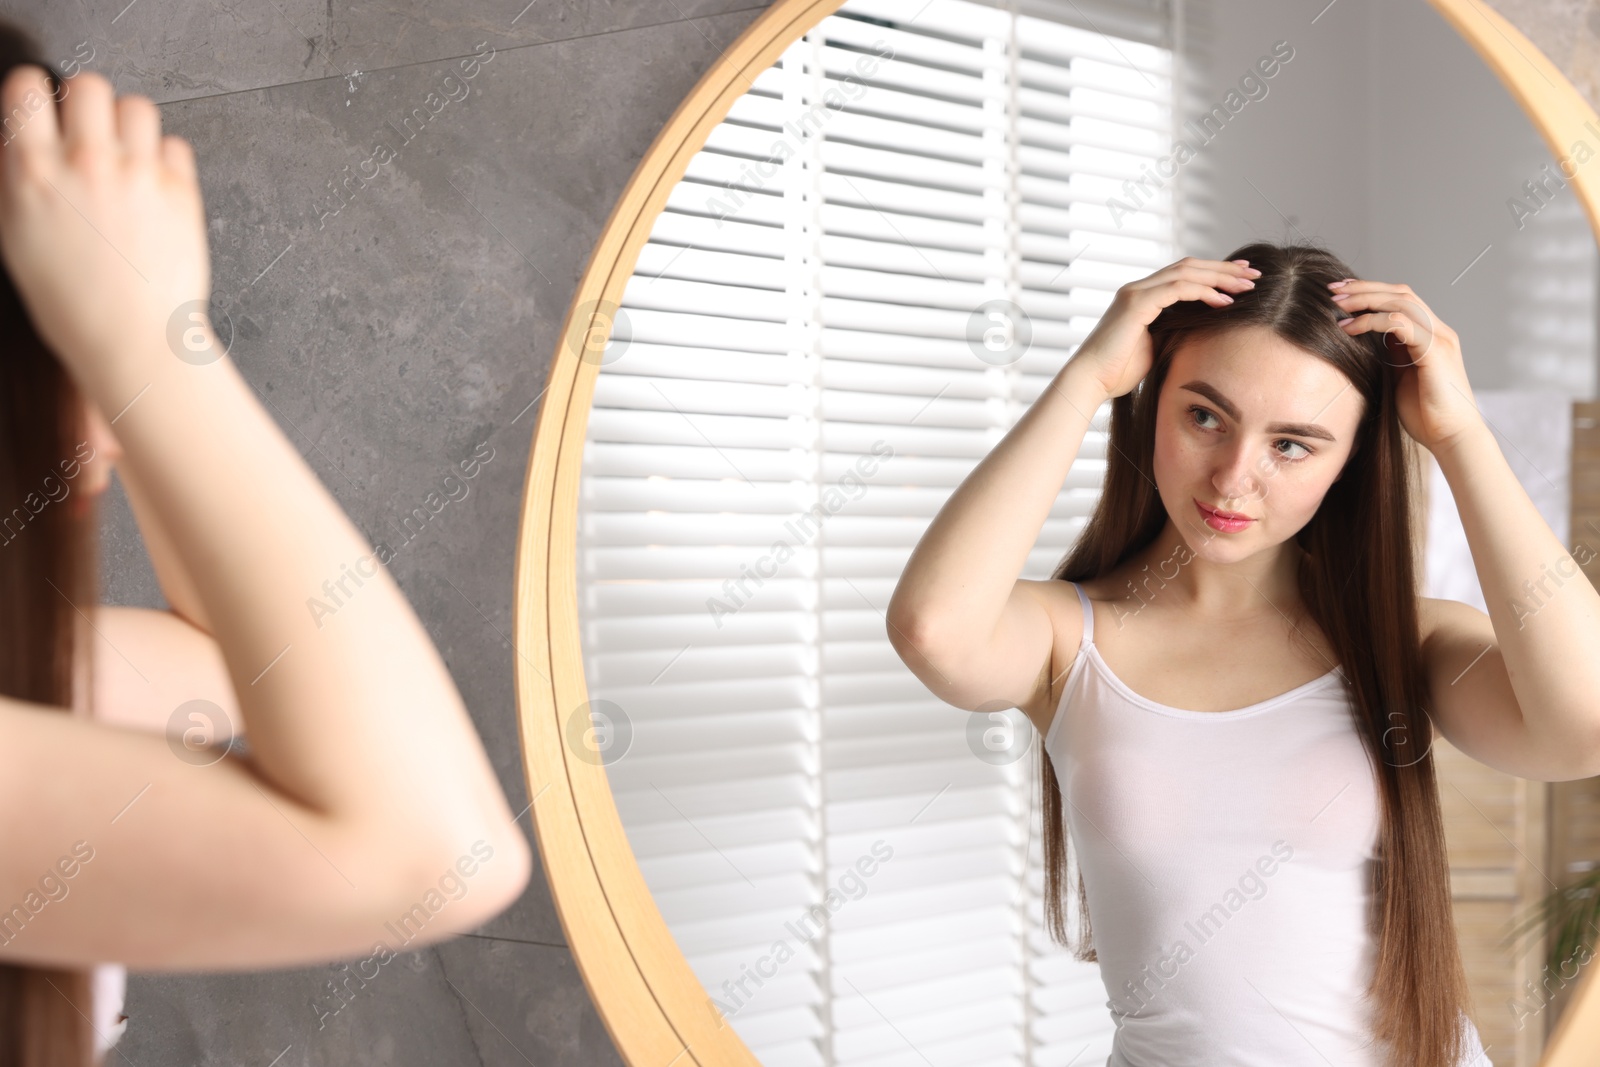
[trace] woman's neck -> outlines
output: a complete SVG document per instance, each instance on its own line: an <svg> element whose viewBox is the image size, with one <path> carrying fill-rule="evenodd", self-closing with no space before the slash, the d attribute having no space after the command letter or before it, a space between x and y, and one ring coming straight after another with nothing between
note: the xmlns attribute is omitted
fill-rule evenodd
<svg viewBox="0 0 1600 1067"><path fill-rule="evenodd" d="M1158 591L1169 604L1186 615L1217 622L1259 617L1264 613L1293 614L1300 601L1298 574L1304 551L1292 538L1239 561L1220 563L1202 557L1182 538L1170 519L1159 535L1147 546L1118 568L1119 576L1134 587L1127 593L1148 599Z"/></svg>

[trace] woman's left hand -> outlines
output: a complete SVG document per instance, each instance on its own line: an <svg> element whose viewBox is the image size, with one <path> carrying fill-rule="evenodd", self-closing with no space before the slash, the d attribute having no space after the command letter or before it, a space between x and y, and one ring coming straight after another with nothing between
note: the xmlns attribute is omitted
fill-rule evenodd
<svg viewBox="0 0 1600 1067"><path fill-rule="evenodd" d="M1400 422L1409 435L1433 453L1473 426L1483 424L1466 375L1458 334L1434 315L1408 285L1355 279L1329 285L1336 302L1352 318L1341 327L1351 336L1370 331L1382 332L1392 365L1401 368L1394 393Z"/></svg>

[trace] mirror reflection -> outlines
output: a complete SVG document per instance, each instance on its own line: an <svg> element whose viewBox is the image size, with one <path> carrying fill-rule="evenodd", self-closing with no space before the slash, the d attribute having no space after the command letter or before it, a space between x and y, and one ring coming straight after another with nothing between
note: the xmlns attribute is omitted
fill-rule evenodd
<svg viewBox="0 0 1600 1067"><path fill-rule="evenodd" d="M765 1065L1182 1063L1197 1048L1222 1061L1384 1063L1373 1029L1391 1024L1408 1062L1533 1065L1589 950L1552 920L1509 938L1517 923L1600 861L1600 840L1577 818L1600 762L1578 739L1599 532L1575 527L1574 437L1594 391L1595 240L1561 167L1491 73L1428 4L1348 1L1317 12L1258 3L848 0L755 79L690 164L640 255L599 369L580 489L578 602L590 703L567 724L573 751L603 764L644 880L710 1001ZM1404 850L1387 908L1375 889L1381 850ZM1548 707L1541 736L1512 729L1518 699ZM1466 1016L1453 1061L1436 1055L1457 1008ZM1417 962L1378 971L1381 945L1407 946ZM1425 975L1426 997L1395 995L1409 975ZM1250 248L1258 275L1223 262ZM1342 304L1325 283L1353 276Z"/></svg>

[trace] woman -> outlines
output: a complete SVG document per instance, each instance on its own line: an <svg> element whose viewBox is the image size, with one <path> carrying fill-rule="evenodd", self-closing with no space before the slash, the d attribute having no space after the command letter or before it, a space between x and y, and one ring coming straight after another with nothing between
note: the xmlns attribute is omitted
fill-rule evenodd
<svg viewBox="0 0 1600 1067"><path fill-rule="evenodd" d="M1064 801L1079 873L1079 959L1099 961L1117 1028L1110 1064L1322 1064L1421 1067L1485 1064L1455 939L1442 825L1430 749L1435 730L1468 755L1511 774L1552 782L1600 774L1600 669L1586 651L1600 644L1600 596L1582 579L1549 588L1531 605L1524 584L1572 561L1513 476L1472 400L1457 338L1407 286L1359 279L1325 249L1252 243L1223 261L1186 258L1119 289L1106 314L1034 404L956 490L915 548L888 608L889 636L903 660L943 701L972 710L1019 706L1041 734L1047 917L1053 937L1063 943ZM1490 611L1416 596L1412 504L1415 446L1432 451L1455 496ZM1017 580L1097 409L1113 399L1104 494L1052 581Z"/></svg>
<svg viewBox="0 0 1600 1067"><path fill-rule="evenodd" d="M114 1041L120 967L154 972L265 969L358 958L386 963L403 943L412 948L481 926L521 894L532 858L449 672L399 588L221 349L204 316L211 285L205 221L191 146L160 131L160 112L145 96L114 97L109 81L92 72L58 80L25 33L0 27L0 106L6 116L0 153L0 324L8 343L0 368L0 571L6 639L0 655L0 809L7 813L0 872L0 1066L87 1067ZM171 611L96 606L94 497L117 463ZM345 594L335 617L315 617L306 606L330 581ZM231 743L239 726L250 740L248 757Z"/></svg>

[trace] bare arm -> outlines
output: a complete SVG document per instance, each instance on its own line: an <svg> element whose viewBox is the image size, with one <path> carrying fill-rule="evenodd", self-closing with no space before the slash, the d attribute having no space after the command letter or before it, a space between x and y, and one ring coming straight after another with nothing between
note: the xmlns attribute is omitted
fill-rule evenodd
<svg viewBox="0 0 1600 1067"><path fill-rule="evenodd" d="M1106 398L1104 386L1075 358L1064 365L1049 385L998 444L980 461L945 502L913 550L886 610L892 639L896 630L911 651L935 657L950 649L987 647L995 634L1030 551L1080 449L1093 415ZM1043 609L1035 608L1036 617L1043 621Z"/></svg>
<svg viewBox="0 0 1600 1067"><path fill-rule="evenodd" d="M1487 616L1468 606L1443 601L1435 606L1443 621L1430 643L1430 679L1439 731L1466 754L1516 776L1545 781L1566 781L1600 774L1600 634L1600 595L1546 523L1511 470L1486 424L1479 423L1435 455L1454 496L1488 610ZM1594 553L1580 544L1585 561Z"/></svg>
<svg viewBox="0 0 1600 1067"><path fill-rule="evenodd" d="M1394 394L1399 419L1407 434L1432 453L1455 499L1488 612L1447 601L1431 601L1421 610L1430 627L1423 645L1437 731L1470 756L1511 774L1547 781L1571 780L1600 774L1600 671L1593 651L1600 642L1600 596L1540 514L1507 463L1474 400L1458 334L1437 317L1408 284L1348 278L1330 285L1348 318L1343 323L1350 336L1382 331L1386 345L1398 342L1407 353ZM1580 544L1576 552L1587 562L1594 550Z"/></svg>
<svg viewBox="0 0 1600 1067"><path fill-rule="evenodd" d="M163 525L160 515L149 499L135 471L123 465L117 470L148 553L159 585L171 611L204 633L213 635L213 629L206 614L202 598Z"/></svg>
<svg viewBox="0 0 1600 1067"><path fill-rule="evenodd" d="M238 699L224 657L214 638L197 628L175 612L103 604L84 611L92 617L93 717L98 721L164 733L191 730L199 724L213 728L188 735L189 744L221 743L233 734L243 735ZM205 713L198 718L178 710L189 701L202 701L211 706L191 710Z"/></svg>
<svg viewBox="0 0 1600 1067"><path fill-rule="evenodd" d="M506 906L525 887L532 861L458 692L429 637L386 569L255 397L227 356L195 363L167 348L166 323L174 311L210 290L198 186L188 143L159 136L159 112L144 98L124 98L118 114L131 161L108 156L109 81L90 72L72 79L58 132L50 112L32 115L6 147L0 174L0 247L37 327L101 411L113 414L124 460L185 566L223 656L253 748L253 759L197 766L178 757L163 737L57 713L22 701L0 701L0 811L16 812L0 864L0 908L28 898L80 839L94 853L73 878L70 895L46 905L0 943L0 957L72 965L113 958L139 970L254 967L346 957L388 940L382 925L424 898L462 858L493 854L426 929L428 938L474 927ZM361 585L332 618L314 619L305 602L348 566L362 575ZM25 113L28 90L52 104L42 70L14 69L0 88L8 113Z"/></svg>

